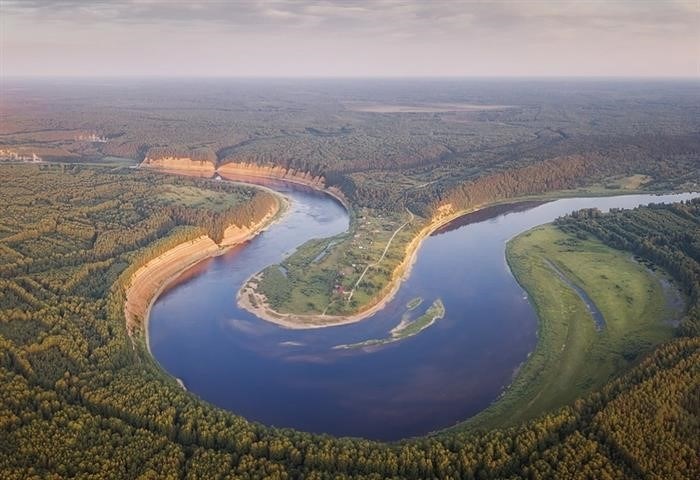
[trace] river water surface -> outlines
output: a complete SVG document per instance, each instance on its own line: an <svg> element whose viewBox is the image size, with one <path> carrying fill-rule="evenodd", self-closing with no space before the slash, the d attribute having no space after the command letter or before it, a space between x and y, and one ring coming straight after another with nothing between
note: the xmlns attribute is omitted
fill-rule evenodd
<svg viewBox="0 0 700 480"><path fill-rule="evenodd" d="M428 433L462 421L489 406L512 380L514 372L536 345L537 317L521 287L515 281L505 261L505 242L516 234L580 208L629 208L642 204L685 200L698 195L686 194L657 196L647 195L563 199L539 205L529 203L511 207L496 207L464 216L424 240L410 275L387 307L366 320L352 325L310 330L288 330L258 319L235 304L236 293L247 278L267 266L278 262L307 240L335 235L348 229L348 217L342 206L324 194L298 186L265 183L290 197L290 210L265 232L222 256L206 260L181 276L154 304L148 325L152 353L165 369L203 399L252 420L279 427L291 427L306 431L391 440ZM399 323L409 300L420 296L425 300L416 311L420 314L437 298L442 298L446 311L445 317L417 335L385 346L365 349L338 350L331 347L385 336Z"/></svg>

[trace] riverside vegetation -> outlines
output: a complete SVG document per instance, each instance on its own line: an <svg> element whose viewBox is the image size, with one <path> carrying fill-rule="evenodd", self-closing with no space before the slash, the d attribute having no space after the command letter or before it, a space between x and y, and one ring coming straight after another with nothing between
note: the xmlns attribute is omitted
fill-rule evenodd
<svg viewBox="0 0 700 480"><path fill-rule="evenodd" d="M657 275L632 258L629 252L615 250L594 237L566 233L551 224L525 232L509 242L506 253L509 265L516 278L528 293L540 319L537 347L517 374L514 382L496 404L469 421L474 425L486 426L515 424L571 402L589 392L599 388L655 346L673 337L673 320L679 319L684 314L666 300L662 284ZM604 325L599 328L583 301L568 283L580 286L603 315Z"/></svg>
<svg viewBox="0 0 700 480"><path fill-rule="evenodd" d="M700 147L697 87L694 82L574 82L390 81L283 83L213 81L194 89L186 82L145 81L137 85L57 82L8 88L3 96L0 149L77 165L1 166L0 271L3 277L0 304L0 477L20 478L697 478L700 345L698 239L699 202L603 214L588 212L561 220L544 240L568 238L602 252L599 242L631 254L668 273L685 292L689 306L673 337L653 349L651 344L670 337L666 326L633 332L642 341L628 345L615 331L580 333L605 357L603 374L584 384L564 376L553 402L515 384L499 403L472 422L434 436L389 444L267 428L200 401L163 373L146 351L142 330L127 336L123 310L125 279L143 263L171 247L205 233L217 241L230 222L251 217L271 200L261 193L219 182L168 177L124 168L151 158L190 158L206 172L229 165L253 163L267 170L301 171L305 178L334 188L346 198L353 221L348 235L309 243L285 260L292 283L275 297L275 278L264 289L270 303L283 310L320 313L357 311L381 298L415 238L459 213L520 197L540 197L567 190L574 194L697 189L700 179ZM542 345L519 375L537 379L536 389L547 384L542 359L559 358ZM591 373L580 361L582 350L571 343L564 359L572 372ZM583 324L549 326L557 342L566 328L585 330L591 319L578 309ZM545 278L538 253L529 262L534 277ZM567 382L577 392L588 392L581 399L561 392ZM544 242L546 255L567 254ZM483 108L448 108L446 104L479 105ZM515 415L511 426L497 410ZM547 281L565 293L553 274ZM577 297L568 292L569 305L579 305ZM508 399L535 399L529 406ZM551 307L543 296L541 314Z"/></svg>
<svg viewBox="0 0 700 480"><path fill-rule="evenodd" d="M200 228L175 219L183 206L159 199L158 192L186 186L188 203L198 187L221 199L235 194L234 210L257 195L250 189L124 170L113 171L81 166L1 166L3 184L2 263L3 280L0 340L0 376L4 393L0 402L0 470L3 478L298 478L558 478L577 475L604 478L691 478L697 476L697 369L700 364L698 297L700 270L697 260L700 202L600 214L589 212L560 220L557 227L578 237L590 237L630 251L665 270L685 289L690 304L678 336L637 361L630 371L568 406L511 428L477 432L464 428L431 437L386 444L358 439L341 439L265 427L199 401L158 368L141 342L130 342L123 317L125 274L172 242L178 242ZM199 209L206 218L216 218L215 209Z"/></svg>
<svg viewBox="0 0 700 480"><path fill-rule="evenodd" d="M418 303L413 304L408 306L406 311L402 317L401 322L392 329L389 337L380 339L370 339L351 344L343 344L333 347L336 349L348 349L380 346L399 341L406 338L416 335L433 324L445 316L445 308L441 299L437 299L424 313L415 319L411 319L411 311L418 307Z"/></svg>
<svg viewBox="0 0 700 480"><path fill-rule="evenodd" d="M4 100L10 116L0 129L0 148L21 151L37 150L42 158L76 162L99 161L106 156L124 157L149 166L185 168L211 174L244 165L275 175L293 175L314 184L330 187L347 200L352 220L350 232L335 239L312 242L288 258L258 275L243 298L252 298L258 313L327 317L315 324L336 324L338 317L358 315L382 304L409 266L404 261L418 245L419 237L450 217L501 201L564 190L576 190L579 195L695 188L700 180L700 147L697 96L693 83L568 81L536 82L428 81L394 82L388 81L254 82L223 80L204 83L195 90L185 81L128 84L72 86L66 83L11 89ZM67 114L63 106L78 94L83 101ZM149 107L137 111L123 97ZM108 116L102 107L106 100L111 106Z"/></svg>

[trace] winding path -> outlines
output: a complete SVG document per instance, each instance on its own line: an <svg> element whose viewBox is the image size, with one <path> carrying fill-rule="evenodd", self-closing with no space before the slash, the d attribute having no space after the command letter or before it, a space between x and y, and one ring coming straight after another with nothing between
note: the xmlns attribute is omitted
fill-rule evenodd
<svg viewBox="0 0 700 480"><path fill-rule="evenodd" d="M371 264L367 265L363 272L355 284L350 292L346 301L349 302L352 298L356 289L362 280L369 269L376 266L380 264L383 259L384 259L389 248L396 235L405 227L412 222L415 216L409 209L406 209L410 216L409 220L396 229L388 241L380 258L375 262Z"/></svg>

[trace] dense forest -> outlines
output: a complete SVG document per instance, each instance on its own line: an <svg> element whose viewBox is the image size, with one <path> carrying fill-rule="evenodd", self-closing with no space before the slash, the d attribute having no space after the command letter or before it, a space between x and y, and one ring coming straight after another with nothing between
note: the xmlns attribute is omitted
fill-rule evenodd
<svg viewBox="0 0 700 480"><path fill-rule="evenodd" d="M457 428L434 436L388 444L268 428L209 405L184 390L156 365L138 338L134 342L126 333L123 310L125 285L132 270L168 246L206 231L216 236L218 222L228 222L258 203L256 191L219 182L171 177L127 169L106 169L76 165L0 166L2 217L0 221L0 385L0 478L239 478L243 479L428 478L698 478L700 344L698 333L698 284L700 280L700 201L602 214L589 210L558 221L560 227L585 235L594 235L669 271L693 302L677 339L657 349L632 370L589 397L516 428L500 431L476 432Z"/></svg>
<svg viewBox="0 0 700 480"><path fill-rule="evenodd" d="M145 155L145 159L157 159L167 157L175 157L188 158L194 161L210 162L213 166L217 161L216 153L207 148L167 147L153 147L148 149Z"/></svg>
<svg viewBox="0 0 700 480"><path fill-rule="evenodd" d="M462 204L465 197L484 198L483 192L495 188L494 198L600 182L610 175L645 174L651 178L643 189L693 188L700 184L700 105L695 82L550 80L546 81L487 80L324 80L249 81L243 80L194 81L184 80L119 82L108 85L80 82L25 83L11 80L2 99L3 120L0 124L0 150L35 153L45 160L100 161L105 157L123 157L135 163L164 156L181 156L219 165L234 161L278 166L324 176L329 184L339 187L354 204L382 210L404 211L404 206L426 217L446 202ZM547 167L557 166L557 178L548 177ZM84 132L95 132L102 141L91 141ZM415 112L397 107L418 106Z"/></svg>
<svg viewBox="0 0 700 480"><path fill-rule="evenodd" d="M684 161L673 160L667 163L661 160L647 159L639 159L631 160L624 157L611 157L591 154L570 156L546 160L523 167L492 174L459 185L451 189L437 201L433 201L429 211L434 215L443 205L450 205L454 211L464 210L514 197L542 194L553 191L587 186L594 182L617 176L643 172L651 178L678 179L688 175L696 175L700 164L700 156Z"/></svg>

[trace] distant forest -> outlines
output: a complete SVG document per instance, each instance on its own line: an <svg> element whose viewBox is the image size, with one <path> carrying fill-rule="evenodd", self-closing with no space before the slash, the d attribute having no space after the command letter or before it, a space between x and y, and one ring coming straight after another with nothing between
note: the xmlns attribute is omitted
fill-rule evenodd
<svg viewBox="0 0 700 480"><path fill-rule="evenodd" d="M257 195L253 190L210 181L174 178L126 169L110 170L78 165L48 166L0 165L2 216L0 223L0 381L0 477L10 479L45 478L151 478L311 479L460 478L470 479L531 478L700 478L698 422L700 407L697 379L700 367L700 337L698 333L698 286L700 282L700 201L607 213L584 211L559 220L557 226L583 236L594 235L610 245L630 251L673 276L693 301L677 337L640 361L636 367L597 392L562 409L512 429L476 432L457 429L432 436L389 444L264 427L203 402L184 390L158 367L139 338L127 336L123 313L124 287L131 271L171 245L204 232L216 232L218 223L231 220L249 204L254 212ZM212 192L210 200L193 211L192 192ZM567 175L567 166L552 179Z"/></svg>
<svg viewBox="0 0 700 480"><path fill-rule="evenodd" d="M3 99L4 120L0 126L0 149L35 152L46 160L93 161L106 157L126 157L137 163L147 157L179 155L218 164L241 162L284 166L326 177L328 184L338 186L355 205L402 212L405 207L428 218L437 207L448 203L464 206L477 202L601 182L611 175L647 174L652 179L642 187L649 190L698 188L700 180L700 101L694 81L512 80L474 80L409 81L371 80L210 81L199 84L182 80L79 86L58 82L9 89ZM356 108L359 102L365 106L422 105L420 112L400 113L383 107L374 112ZM81 140L83 131L95 132L107 142ZM449 105L482 105L495 108L449 109Z"/></svg>
<svg viewBox="0 0 700 480"><path fill-rule="evenodd" d="M212 163L214 166L217 162L217 158L215 153L211 150L207 148L192 148L168 146L170 147L154 147L150 148L146 151L145 158L158 159L167 157L184 158L188 158L194 161L199 161Z"/></svg>

